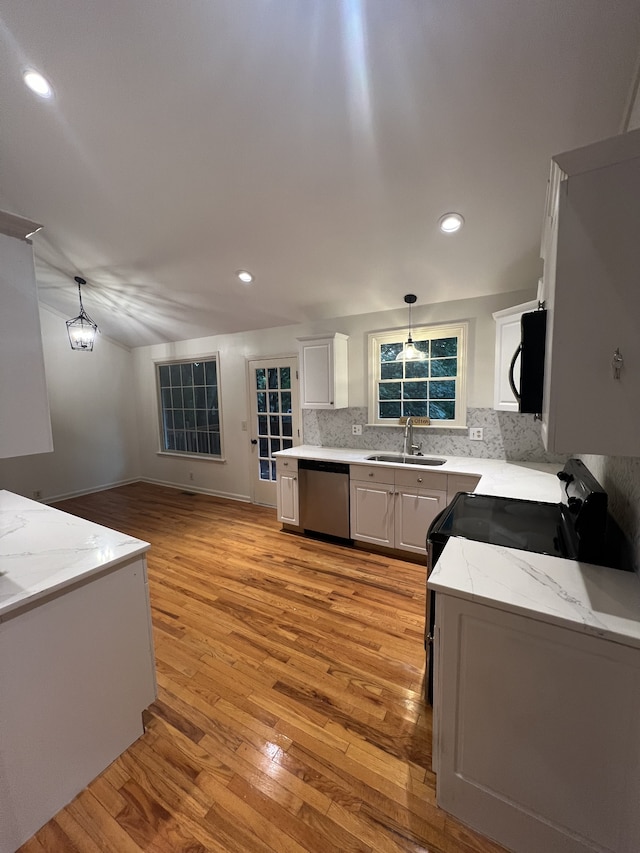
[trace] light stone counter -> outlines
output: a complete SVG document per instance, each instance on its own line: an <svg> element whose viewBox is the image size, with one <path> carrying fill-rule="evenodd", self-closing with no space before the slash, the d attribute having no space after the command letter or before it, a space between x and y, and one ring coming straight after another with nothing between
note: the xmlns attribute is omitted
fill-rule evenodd
<svg viewBox="0 0 640 853"><path fill-rule="evenodd" d="M445 464L437 466L429 466L402 464L403 468L447 474L467 474L481 476L480 482L474 491L481 494L496 495L555 503L559 502L561 497L560 484L555 475L562 468L562 464L540 463L508 462L503 460L468 457L444 457L434 456L434 458L446 458ZM274 454L277 458L286 457L300 459L342 462L352 465L374 465L383 468L397 468L398 463L375 462L367 459L376 452L369 450L332 448L307 445L302 445Z"/></svg>
<svg viewBox="0 0 640 853"><path fill-rule="evenodd" d="M429 580L429 587L439 592L485 604L630 645L640 647L640 578L635 574L554 557L452 537L446 546ZM401 465L410 468L435 472L479 475L481 479L476 488L476 493L556 503L561 499L561 486L555 475L562 465L527 463L465 457L446 457L446 463L438 467ZM394 468L392 464L366 460L374 451L318 447L302 445L275 455L302 459L314 459L345 462L351 465L371 465Z"/></svg>
<svg viewBox="0 0 640 853"><path fill-rule="evenodd" d="M149 547L148 543L9 492L3 489L0 493L0 620L12 611L34 602L117 564L145 553Z"/></svg>

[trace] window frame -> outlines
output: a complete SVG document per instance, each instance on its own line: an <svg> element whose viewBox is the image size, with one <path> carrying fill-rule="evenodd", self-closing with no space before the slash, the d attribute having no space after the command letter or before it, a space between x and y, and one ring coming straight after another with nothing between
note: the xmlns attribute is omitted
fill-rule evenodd
<svg viewBox="0 0 640 853"><path fill-rule="evenodd" d="M458 341L458 372L456 376L456 419L432 419L429 425L415 424L421 429L467 429L467 399L466 388L468 367L467 362L467 345L469 326L467 321L440 325L423 325L412 329L412 337L415 342L455 336ZM380 418L378 414L378 384L380 380L380 351L383 344L397 343L400 338L404 344L408 334L407 327L368 333L368 426L399 426L405 423L407 417L393 418Z"/></svg>
<svg viewBox="0 0 640 853"><path fill-rule="evenodd" d="M153 358L156 392L158 439L158 455L194 459L211 462L225 462L223 432L222 395L220 357L219 351L191 355L191 354L173 357L159 357ZM162 399L162 391L160 383L160 367L165 366L188 364L192 365L197 362L206 362L214 361L216 365L216 383L218 402L218 421L220 444L220 454L214 454L195 451L185 451L173 449L164 449L164 432L163 419L164 411Z"/></svg>

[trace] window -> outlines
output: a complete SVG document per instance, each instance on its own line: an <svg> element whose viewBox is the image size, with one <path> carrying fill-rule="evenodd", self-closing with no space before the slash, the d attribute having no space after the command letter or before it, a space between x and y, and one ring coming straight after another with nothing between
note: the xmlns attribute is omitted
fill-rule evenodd
<svg viewBox="0 0 640 853"><path fill-rule="evenodd" d="M424 360L396 360L405 345L407 330L373 333L369 334L369 423L383 425L400 424L401 418L412 417L428 418L431 426L448 427L466 427L466 341L467 323L448 326L415 328L412 335L416 348L424 354Z"/></svg>
<svg viewBox="0 0 640 853"><path fill-rule="evenodd" d="M208 356L196 361L177 361L156 364L160 415L161 451L222 458L218 365L217 356Z"/></svg>

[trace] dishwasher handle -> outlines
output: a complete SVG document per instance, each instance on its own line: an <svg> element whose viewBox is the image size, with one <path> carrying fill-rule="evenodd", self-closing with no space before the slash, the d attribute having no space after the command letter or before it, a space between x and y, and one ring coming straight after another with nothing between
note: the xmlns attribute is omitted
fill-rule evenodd
<svg viewBox="0 0 640 853"><path fill-rule="evenodd" d="M350 471L349 465L345 463L341 463L323 460L305 460L298 460L298 470L304 470L319 471L323 472L349 475Z"/></svg>

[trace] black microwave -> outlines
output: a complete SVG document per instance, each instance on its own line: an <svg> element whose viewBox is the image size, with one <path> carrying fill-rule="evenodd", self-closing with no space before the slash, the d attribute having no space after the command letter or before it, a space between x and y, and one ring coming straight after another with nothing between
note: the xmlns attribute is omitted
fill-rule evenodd
<svg viewBox="0 0 640 853"><path fill-rule="evenodd" d="M509 370L509 383L512 391L518 403L518 412L538 414L542 413L547 315L547 310L541 309L523 314L521 318L521 341L512 358ZM520 357L520 388L516 387L514 372L518 357Z"/></svg>

